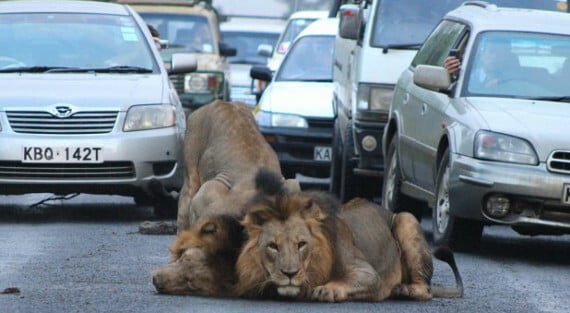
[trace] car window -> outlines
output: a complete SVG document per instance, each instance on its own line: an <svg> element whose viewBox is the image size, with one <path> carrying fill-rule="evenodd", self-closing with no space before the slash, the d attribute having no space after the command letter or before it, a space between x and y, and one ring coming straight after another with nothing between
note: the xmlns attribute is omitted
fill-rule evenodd
<svg viewBox="0 0 570 313"><path fill-rule="evenodd" d="M267 58L258 55L257 50L259 45L264 44L275 45L279 35L279 33L275 33L238 31L224 31L223 36L224 42L231 46L236 48L237 52L236 56L228 58L229 63L235 64L239 63L244 64L267 64Z"/></svg>
<svg viewBox="0 0 570 313"><path fill-rule="evenodd" d="M464 95L469 96L487 96L533 98L548 97L564 97L569 95L570 85L568 78L570 74L570 37L552 34L537 33L493 31L478 34L472 52L472 56L467 67Z"/></svg>
<svg viewBox="0 0 570 313"><path fill-rule="evenodd" d="M332 58L335 36L305 36L296 41L286 55L284 60L276 76L276 81L332 81Z"/></svg>
<svg viewBox="0 0 570 313"><path fill-rule="evenodd" d="M416 55L412 62L412 66L414 67L420 64L435 65L442 65L443 61L448 54L450 49L456 44L458 40L466 31L466 26L457 22L443 20L435 29L426 40Z"/></svg>
<svg viewBox="0 0 570 313"><path fill-rule="evenodd" d="M149 24L153 26L159 31L161 39L168 40L168 48L184 48L192 52L215 53L212 31L209 25L208 20L205 16L185 14L175 14L144 12L140 12L141 17Z"/></svg>
<svg viewBox="0 0 570 313"><path fill-rule="evenodd" d="M313 18L297 18L295 19L291 19L288 23L279 41L276 51L276 53L283 54L288 50L289 46L293 40L297 37L297 35L309 25L317 19Z"/></svg>
<svg viewBox="0 0 570 313"><path fill-rule="evenodd" d="M132 66L156 69L156 65L149 44L138 26L130 17L109 15L90 14L32 13L30 14L4 14L0 20L0 34L5 35L0 52L0 69L20 67L62 67L95 68L114 66Z"/></svg>

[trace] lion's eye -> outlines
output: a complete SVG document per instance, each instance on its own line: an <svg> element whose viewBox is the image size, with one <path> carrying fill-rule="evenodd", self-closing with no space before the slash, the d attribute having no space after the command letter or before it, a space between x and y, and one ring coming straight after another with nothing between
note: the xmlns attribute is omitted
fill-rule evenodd
<svg viewBox="0 0 570 313"><path fill-rule="evenodd" d="M306 247L307 243L308 242L302 241L301 240L298 244L298 250L300 250Z"/></svg>
<svg viewBox="0 0 570 313"><path fill-rule="evenodd" d="M279 251L279 248L276 243L269 243L267 246L267 248L273 251Z"/></svg>

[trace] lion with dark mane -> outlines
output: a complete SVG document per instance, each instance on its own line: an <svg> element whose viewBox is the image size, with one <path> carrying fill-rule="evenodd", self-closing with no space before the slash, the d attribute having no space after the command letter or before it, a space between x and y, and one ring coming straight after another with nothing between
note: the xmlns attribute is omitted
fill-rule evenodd
<svg viewBox="0 0 570 313"><path fill-rule="evenodd" d="M433 255L447 262L453 270L457 286L452 288L431 285L433 266L430 250L417 219L408 213L393 214L375 204L363 199L354 199L341 207L335 198L325 192L288 192L279 177L268 171L261 170L256 177L256 184L259 193L251 204L243 221L248 237L236 263L238 281L235 291L238 296L256 298L277 297L334 302L351 300L370 301L381 301L388 298L405 298L417 300L428 300L434 297L461 297L463 293L462 281L451 251L445 248L438 248Z"/></svg>

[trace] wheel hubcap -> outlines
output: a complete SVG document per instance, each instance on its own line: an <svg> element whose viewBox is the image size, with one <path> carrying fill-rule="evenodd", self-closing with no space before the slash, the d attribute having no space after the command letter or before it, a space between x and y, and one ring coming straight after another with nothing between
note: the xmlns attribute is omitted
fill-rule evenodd
<svg viewBox="0 0 570 313"><path fill-rule="evenodd" d="M437 194L436 208L436 212L437 226L439 233L444 233L448 225L449 217L449 210L450 208L448 187L449 181L449 165L444 170L443 176Z"/></svg>

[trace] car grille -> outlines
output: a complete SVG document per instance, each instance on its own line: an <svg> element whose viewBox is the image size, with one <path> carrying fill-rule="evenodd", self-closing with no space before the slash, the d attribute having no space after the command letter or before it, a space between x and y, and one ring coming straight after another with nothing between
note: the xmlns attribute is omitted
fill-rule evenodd
<svg viewBox="0 0 570 313"><path fill-rule="evenodd" d="M307 119L308 124L310 129L311 128L315 128L330 129L332 130L334 126L334 120L329 118L323 119L313 118L309 118L311 119Z"/></svg>
<svg viewBox="0 0 570 313"><path fill-rule="evenodd" d="M135 172L133 163L129 162L106 162L99 164L72 164L50 163L24 163L16 161L5 161L0 163L0 179L94 179L131 178L135 178Z"/></svg>
<svg viewBox="0 0 570 313"><path fill-rule="evenodd" d="M549 171L559 173L570 174L570 151L562 150L554 151L550 156L547 161L547 167Z"/></svg>
<svg viewBox="0 0 570 313"><path fill-rule="evenodd" d="M64 118L57 117L48 112L34 111L10 111L6 112L9 123L13 131L17 133L66 135L77 134L99 134L108 133L112 131L118 115L118 111L86 112L78 112L68 117Z"/></svg>
<svg viewBox="0 0 570 313"><path fill-rule="evenodd" d="M184 75L173 75L169 77L176 90L179 95L183 93L184 93Z"/></svg>

